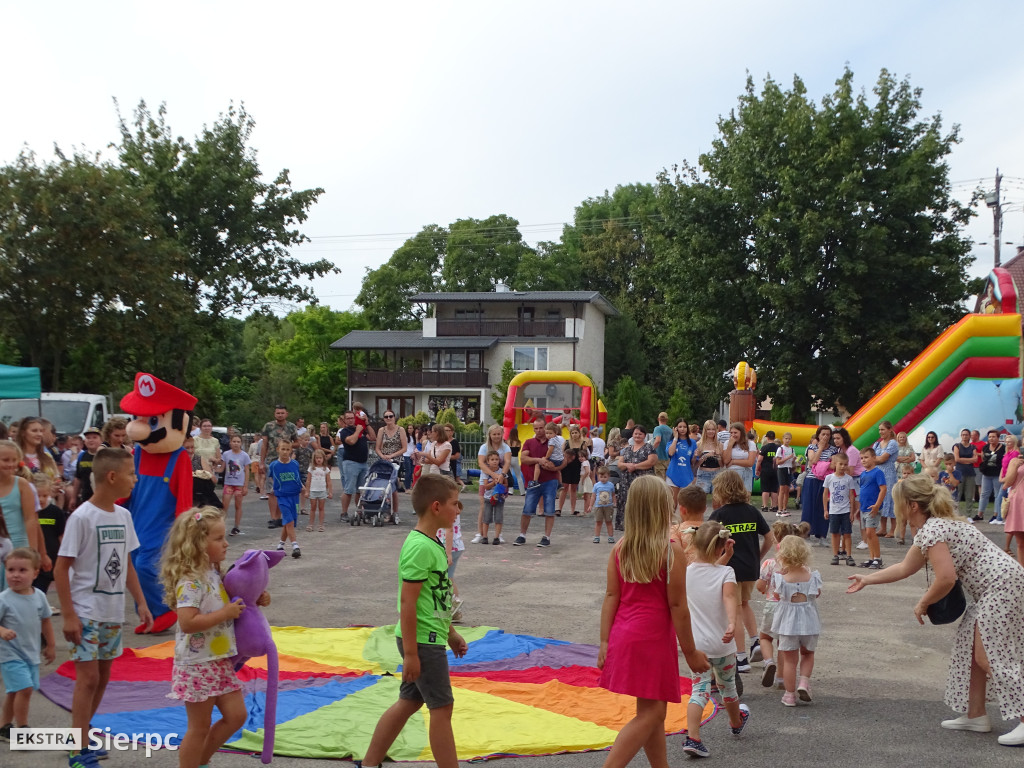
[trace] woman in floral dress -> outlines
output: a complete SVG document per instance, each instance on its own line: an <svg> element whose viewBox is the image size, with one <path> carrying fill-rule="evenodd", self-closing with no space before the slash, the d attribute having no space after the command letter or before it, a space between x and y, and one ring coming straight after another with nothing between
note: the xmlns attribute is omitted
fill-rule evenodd
<svg viewBox="0 0 1024 768"><path fill-rule="evenodd" d="M935 485L927 475L919 474L903 480L893 488L894 503L902 508L907 520L919 530L903 562L873 573L852 575L848 592L856 592L869 584L881 584L902 580L919 571L928 562L935 576L913 612L921 624L929 606L946 596L958 578L973 601L967 608L957 630L947 681L945 703L963 716L941 722L944 729L986 732L993 730L985 707L987 688L990 684L1002 718L1020 720L1015 729L999 737L1000 745L1024 746L1024 568L966 520L957 516L952 498L943 486Z"/></svg>

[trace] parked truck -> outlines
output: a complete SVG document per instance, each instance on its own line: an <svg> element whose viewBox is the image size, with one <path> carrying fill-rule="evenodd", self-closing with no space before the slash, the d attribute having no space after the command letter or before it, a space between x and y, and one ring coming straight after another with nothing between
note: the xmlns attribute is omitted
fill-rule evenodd
<svg viewBox="0 0 1024 768"><path fill-rule="evenodd" d="M107 396L82 393L63 393L43 392L40 399L0 399L0 420L8 425L14 421L30 416L42 416L54 424L58 434L82 434L87 427L101 427L108 418L111 410Z"/></svg>

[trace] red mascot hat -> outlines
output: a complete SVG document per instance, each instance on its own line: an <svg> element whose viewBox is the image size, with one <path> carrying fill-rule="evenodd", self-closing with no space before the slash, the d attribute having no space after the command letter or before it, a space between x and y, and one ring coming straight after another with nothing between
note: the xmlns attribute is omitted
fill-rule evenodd
<svg viewBox="0 0 1024 768"><path fill-rule="evenodd" d="M122 398L120 402L121 409L128 414L144 417L160 415L174 409L191 411L197 403L196 397L150 374L140 372L136 374L133 391Z"/></svg>

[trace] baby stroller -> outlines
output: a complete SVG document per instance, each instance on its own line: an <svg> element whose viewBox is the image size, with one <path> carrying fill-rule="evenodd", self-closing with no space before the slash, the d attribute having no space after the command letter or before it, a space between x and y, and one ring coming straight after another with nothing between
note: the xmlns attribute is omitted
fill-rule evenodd
<svg viewBox="0 0 1024 768"><path fill-rule="evenodd" d="M392 511L392 495L397 487L399 466L384 460L377 460L370 466L364 485L359 488L360 498L355 515L350 517L350 525L360 525L365 521L375 527L382 526L387 522L398 524L398 516Z"/></svg>

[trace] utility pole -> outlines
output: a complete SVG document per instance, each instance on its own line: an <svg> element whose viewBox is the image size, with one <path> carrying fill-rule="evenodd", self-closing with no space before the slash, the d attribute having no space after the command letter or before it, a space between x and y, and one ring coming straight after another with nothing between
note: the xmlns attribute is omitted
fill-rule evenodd
<svg viewBox="0 0 1024 768"><path fill-rule="evenodd" d="M994 227L993 231L994 239L994 267L999 267L1001 263L1001 257L1000 250L1001 240L1002 218L1000 195L1000 189L1002 176L997 167L995 178L995 190L993 195L986 195L986 205L992 209L994 221Z"/></svg>

